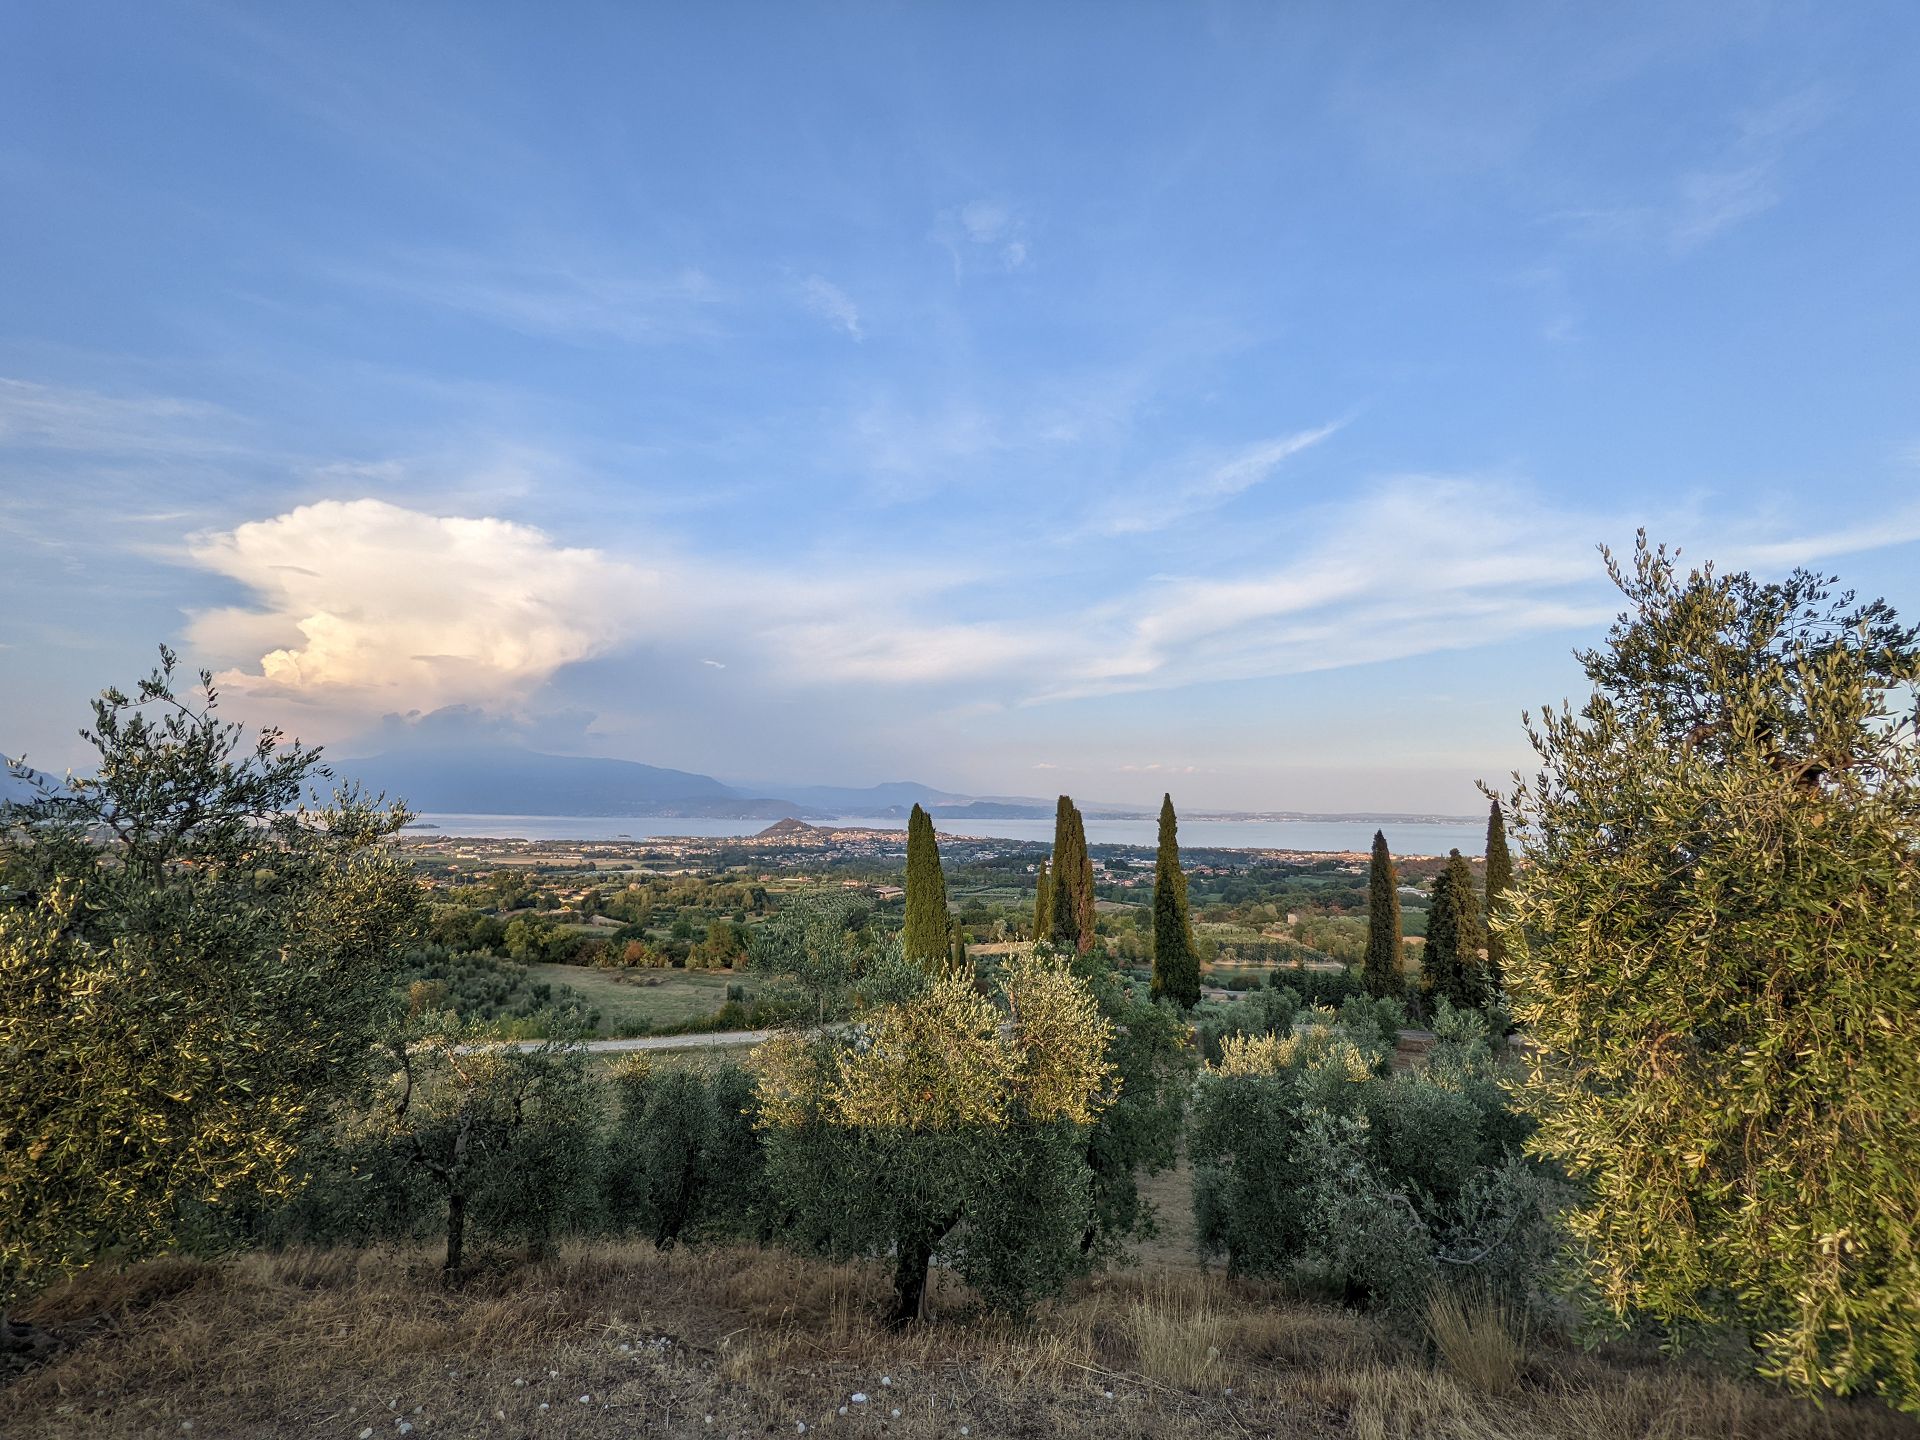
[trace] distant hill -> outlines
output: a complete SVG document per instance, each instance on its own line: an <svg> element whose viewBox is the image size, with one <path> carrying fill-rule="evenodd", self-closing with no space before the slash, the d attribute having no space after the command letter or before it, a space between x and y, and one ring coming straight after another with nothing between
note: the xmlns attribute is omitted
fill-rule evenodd
<svg viewBox="0 0 1920 1440"><path fill-rule="evenodd" d="M906 815L915 803L931 808L941 804L966 804L975 797L940 790L916 782L898 781L863 787L782 784L771 782L747 782L735 788L755 793L775 795L837 815L886 817Z"/></svg>
<svg viewBox="0 0 1920 1440"><path fill-rule="evenodd" d="M556 755L504 746L391 751L370 757L330 761L339 780L355 779L367 787L404 801L416 812L476 814L754 818L825 818L825 813L785 798L749 795L706 775L615 759Z"/></svg>
<svg viewBox="0 0 1920 1440"><path fill-rule="evenodd" d="M755 839L779 838L784 836L807 835L819 833L822 827L816 827L798 819L789 817L777 821L756 834Z"/></svg>

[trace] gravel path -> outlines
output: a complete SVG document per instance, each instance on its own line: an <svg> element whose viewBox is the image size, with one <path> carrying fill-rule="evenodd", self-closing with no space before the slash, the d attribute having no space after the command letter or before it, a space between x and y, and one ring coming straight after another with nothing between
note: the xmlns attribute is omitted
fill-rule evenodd
<svg viewBox="0 0 1920 1440"><path fill-rule="evenodd" d="M578 1047L592 1053L616 1053L757 1045L767 1040L773 1032L766 1030L749 1030L699 1034L602 1039L579 1042ZM539 1041L511 1042L524 1052L537 1049L547 1042Z"/></svg>

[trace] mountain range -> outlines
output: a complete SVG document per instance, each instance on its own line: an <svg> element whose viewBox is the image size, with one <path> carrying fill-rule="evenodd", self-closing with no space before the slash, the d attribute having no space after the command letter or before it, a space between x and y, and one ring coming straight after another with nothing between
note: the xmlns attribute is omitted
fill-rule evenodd
<svg viewBox="0 0 1920 1440"><path fill-rule="evenodd" d="M974 797L902 780L863 788L758 782L734 786L707 775L610 758L555 755L503 745L396 750L361 758L330 760L339 780L355 779L367 788L404 800L415 812L464 814L752 818L818 820L849 817L904 818L916 802L939 817L1042 818L1053 814L1054 802L1030 797Z"/></svg>

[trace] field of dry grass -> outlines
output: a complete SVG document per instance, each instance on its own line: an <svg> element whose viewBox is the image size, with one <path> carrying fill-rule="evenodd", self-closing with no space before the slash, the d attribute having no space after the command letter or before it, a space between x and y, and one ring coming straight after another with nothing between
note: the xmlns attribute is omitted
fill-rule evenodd
<svg viewBox="0 0 1920 1440"><path fill-rule="evenodd" d="M1916 1439L1920 1428L1875 1406L1799 1403L1754 1385L1651 1361L1593 1358L1536 1345L1489 1377L1451 1371L1423 1345L1340 1310L1302 1305L1190 1270L1144 1269L1092 1281L1024 1326L967 1317L951 1289L934 1324L898 1335L874 1324L886 1282L880 1266L828 1265L750 1249L717 1247L659 1253L640 1243L575 1246L543 1265L501 1264L450 1290L424 1250L345 1251L166 1262L90 1277L44 1297L27 1313L72 1341L66 1353L0 1392L0 1432L10 1437L463 1436L800 1435L934 1437L1432 1437L1436 1440L1618 1440L1633 1437Z"/></svg>

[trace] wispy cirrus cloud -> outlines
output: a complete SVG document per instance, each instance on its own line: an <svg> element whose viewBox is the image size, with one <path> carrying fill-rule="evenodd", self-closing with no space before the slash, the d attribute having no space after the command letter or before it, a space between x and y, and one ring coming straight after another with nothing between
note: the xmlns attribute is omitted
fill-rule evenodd
<svg viewBox="0 0 1920 1440"><path fill-rule="evenodd" d="M568 257L551 250L529 260L448 251L403 253L383 262L329 265L324 272L337 283L380 293L394 299L469 316L529 335L575 341L612 340L633 343L659 343L713 332L728 292L698 265L647 267Z"/></svg>
<svg viewBox="0 0 1920 1440"><path fill-rule="evenodd" d="M1830 109L1827 95L1816 87L1734 115L1719 146L1670 179L1660 196L1631 203L1563 208L1545 217L1547 221L1589 241L1664 248L1683 256L1777 207L1787 196L1786 169L1796 146L1820 126Z"/></svg>
<svg viewBox="0 0 1920 1440"><path fill-rule="evenodd" d="M1347 422L1341 419L1308 429L1265 439L1210 459L1188 463L1172 476L1163 476L1125 496L1104 501L1089 526L1095 531L1115 536L1155 531L1184 518L1209 511L1268 480L1288 459L1319 444L1338 432Z"/></svg>
<svg viewBox="0 0 1920 1440"><path fill-rule="evenodd" d="M859 309L847 292L822 276L815 274L807 277L801 284L801 299L806 308L827 321L856 341L864 339Z"/></svg>
<svg viewBox="0 0 1920 1440"><path fill-rule="evenodd" d="M229 456L248 448L240 437L246 422L220 406L170 395L122 394L0 377L0 449L84 452L103 456L138 455L147 458Z"/></svg>

